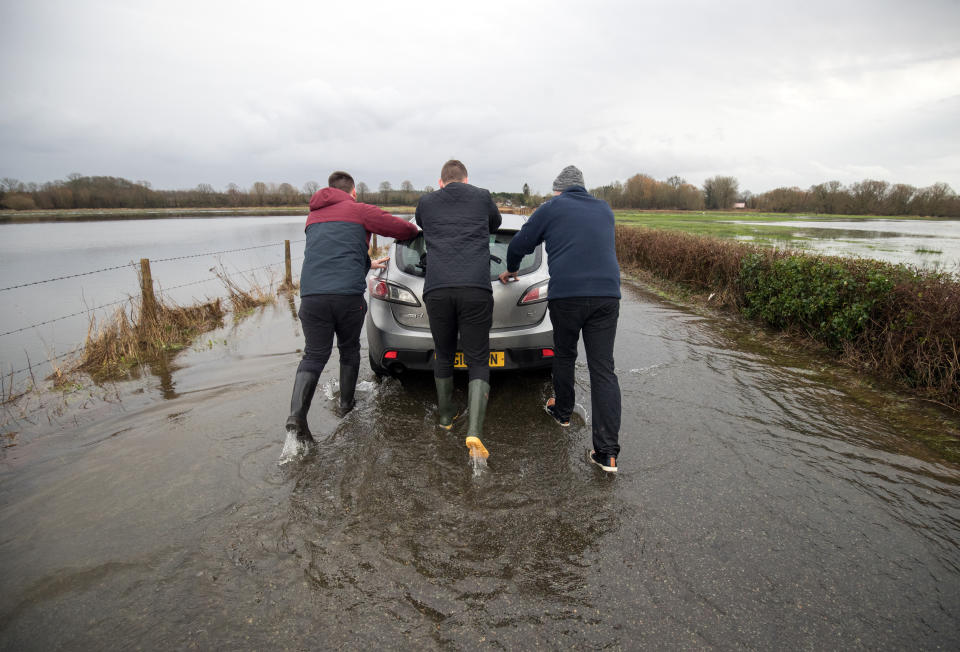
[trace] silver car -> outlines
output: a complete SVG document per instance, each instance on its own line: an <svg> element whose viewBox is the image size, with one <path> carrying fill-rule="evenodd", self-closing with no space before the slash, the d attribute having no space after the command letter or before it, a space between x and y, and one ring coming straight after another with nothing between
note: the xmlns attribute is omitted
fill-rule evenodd
<svg viewBox="0 0 960 652"><path fill-rule="evenodd" d="M433 370L434 347L423 297L423 289L427 259L425 242L422 233L411 240L393 243L390 247L387 268L368 277L369 305L366 324L370 366L377 375L398 375L407 370ZM542 244L532 253L524 257L519 268L519 282L500 283L497 276L506 269L507 246L527 218L504 213L500 229L489 237L490 259L490 281L494 299L493 319L490 334L490 366L492 370L512 370L549 368L554 354L551 323L547 314L548 266ZM465 369L462 352L456 354L455 367Z"/></svg>

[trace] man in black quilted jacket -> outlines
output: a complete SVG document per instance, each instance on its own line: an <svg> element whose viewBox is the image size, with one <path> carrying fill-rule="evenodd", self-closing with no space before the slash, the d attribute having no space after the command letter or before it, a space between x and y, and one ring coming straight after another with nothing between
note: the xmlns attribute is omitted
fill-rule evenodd
<svg viewBox="0 0 960 652"><path fill-rule="evenodd" d="M490 274L489 234L495 233L501 224L502 218L488 190L470 185L464 163L451 159L443 165L439 182L440 189L421 198L416 209L416 222L422 229L426 245L426 271L424 297L435 347L434 375L438 398L438 419L440 427L449 430L458 415L452 401L454 358L459 338L468 372L468 429L466 442L473 456L487 457L487 452L480 439L489 391L489 331L492 323L493 301Z"/></svg>

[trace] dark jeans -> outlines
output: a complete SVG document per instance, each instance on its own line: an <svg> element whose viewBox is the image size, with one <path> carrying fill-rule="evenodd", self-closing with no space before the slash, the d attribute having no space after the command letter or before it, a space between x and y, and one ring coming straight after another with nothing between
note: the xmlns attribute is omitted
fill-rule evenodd
<svg viewBox="0 0 960 652"><path fill-rule="evenodd" d="M467 287L463 288L440 288L431 291L424 297L435 347L435 377L445 378L453 376L454 355L457 349L458 333L470 381L478 379L489 382L489 331L492 323L493 299L492 292L480 288Z"/></svg>
<svg viewBox="0 0 960 652"><path fill-rule="evenodd" d="M613 354L620 302L616 297L574 297L548 300L548 307L553 329L555 354L552 371L557 413L561 418L569 418L575 405L575 367L579 336L582 330L591 385L592 437L593 447L599 456L618 456L620 449L618 439L621 421L621 394L615 370Z"/></svg>
<svg viewBox="0 0 960 652"><path fill-rule="evenodd" d="M298 313L305 337L304 354L297 371L309 371L320 375L331 354L334 333L336 335L341 364L360 367L360 343L359 339L367 307L362 295L308 295L302 297L300 309Z"/></svg>

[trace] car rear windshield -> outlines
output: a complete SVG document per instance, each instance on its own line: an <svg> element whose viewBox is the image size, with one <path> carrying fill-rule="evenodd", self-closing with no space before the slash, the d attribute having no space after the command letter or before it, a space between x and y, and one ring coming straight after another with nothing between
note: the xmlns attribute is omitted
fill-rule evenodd
<svg viewBox="0 0 960 652"><path fill-rule="evenodd" d="M426 247L422 233L412 239L397 243L396 254L398 265L405 273L421 277L425 276L426 264L425 259ZM507 247L517 231L501 231L489 236L490 264L490 279L495 281L501 272L506 271L507 259ZM541 255L542 246L538 246L534 252L523 257L519 269L520 274L528 273L538 269L541 263Z"/></svg>

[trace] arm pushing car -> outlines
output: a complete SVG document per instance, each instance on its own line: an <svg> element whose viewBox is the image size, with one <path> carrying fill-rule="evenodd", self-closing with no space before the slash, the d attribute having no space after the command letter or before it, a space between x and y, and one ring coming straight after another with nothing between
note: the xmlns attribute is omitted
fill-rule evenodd
<svg viewBox="0 0 960 652"><path fill-rule="evenodd" d="M592 432L593 449L589 453L589 460L607 472L617 472L621 412L621 394L615 370L613 353L620 303L620 276L615 247L614 216L608 204L591 196L586 190L582 174L575 166L567 166L553 182L554 198L541 205L510 243L507 256L507 269L498 276L503 284L516 279L522 258L542 242L545 246L549 263L548 309L553 328L554 352L552 375L554 393L544 408L559 425L567 427L575 404L575 368L578 341L582 333L587 359L591 386Z"/></svg>
<svg viewBox="0 0 960 652"><path fill-rule="evenodd" d="M331 354L334 335L336 336L340 365L340 388L339 407L341 415L352 410L360 362L360 334L367 308L363 295L366 288L366 275L370 269L382 269L388 259L370 260L368 251L371 233L399 239L409 239L419 231L414 224L385 212L374 206L357 202L353 178L347 172L337 171L330 175L327 187L316 192L310 200L310 212L305 225L306 241L301 279L299 316L305 337L304 355L297 368L286 430L300 441L310 441L312 437L306 418L320 376Z"/></svg>
<svg viewBox="0 0 960 652"><path fill-rule="evenodd" d="M424 297L434 344L434 375L438 401L438 420L440 427L449 430L458 415L453 403L453 376L458 339L468 371L468 425L466 442L472 456L486 458L488 453L480 438L489 394L489 333L492 322L494 303L489 275L490 255L490 233L496 233L503 220L488 190L469 185L466 167L459 160L449 160L442 166L439 183L440 189L421 198L416 209L416 221L423 230L426 247L426 273Z"/></svg>

